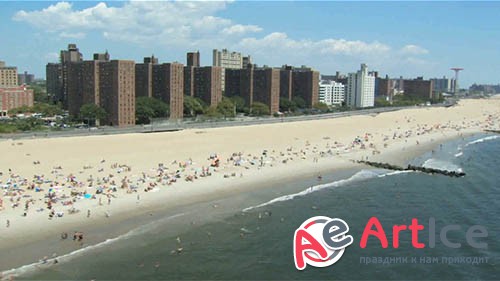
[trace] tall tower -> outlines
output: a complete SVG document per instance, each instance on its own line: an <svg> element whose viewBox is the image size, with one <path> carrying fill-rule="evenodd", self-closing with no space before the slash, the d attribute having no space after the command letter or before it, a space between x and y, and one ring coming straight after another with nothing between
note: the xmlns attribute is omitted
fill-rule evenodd
<svg viewBox="0 0 500 281"><path fill-rule="evenodd" d="M462 68L454 67L456 68L451 68L451 70L455 71L455 80L454 91L454 95L456 95L459 83L458 85L458 82L459 72L464 69Z"/></svg>
<svg viewBox="0 0 500 281"><path fill-rule="evenodd" d="M187 55L187 66L201 67L200 66L200 55L199 51L195 52L188 52Z"/></svg>

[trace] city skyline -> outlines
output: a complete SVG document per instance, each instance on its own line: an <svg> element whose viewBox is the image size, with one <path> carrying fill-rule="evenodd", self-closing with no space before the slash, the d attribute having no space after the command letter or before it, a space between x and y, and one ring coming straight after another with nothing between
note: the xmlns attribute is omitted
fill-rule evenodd
<svg viewBox="0 0 500 281"><path fill-rule="evenodd" d="M153 54L164 62L178 61L185 64L185 53L200 50L201 65L211 65L212 49L227 49L251 55L254 63L261 65L280 66L284 64L299 65L305 64L327 74L356 72L360 63L365 63L373 70L377 70L382 75L410 78L424 75L425 79L444 76L452 78L454 73L448 69L458 66L466 69L460 74L460 87L467 87L473 83L498 84L496 76L499 67L490 62L500 57L497 51L500 31L495 17L500 10L500 4L492 2L309 2L88 2L4 2L1 14L0 31L4 34L5 42L0 48L0 60L6 61L7 65L17 66L20 73L27 71L39 77L45 77L45 63L58 61L59 51L69 43L76 43L81 49L85 59L91 59L92 53L101 53L108 49L112 59L129 59L140 62L144 56ZM19 37L32 39L32 44L21 41Z"/></svg>

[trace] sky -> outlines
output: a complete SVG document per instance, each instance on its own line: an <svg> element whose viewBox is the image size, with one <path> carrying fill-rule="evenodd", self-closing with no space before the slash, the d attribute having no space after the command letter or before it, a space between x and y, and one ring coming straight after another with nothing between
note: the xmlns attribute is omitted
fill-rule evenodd
<svg viewBox="0 0 500 281"><path fill-rule="evenodd" d="M175 61L186 63L186 52L200 50L202 65L211 65L213 49L226 49L252 56L253 63L260 65L279 66L285 64L312 67L325 74L357 72L363 62L383 76L413 78L423 75L424 79L454 75L450 67L463 67L459 80L460 87L467 87L473 83L500 84L500 2L394 2L278 1L274 2L266 1L121 1L101 2L87 1L65 2L37 1L2 1L0 11L0 59L8 65L17 66L19 72L27 71L39 77L45 78L45 65L49 62L57 62L59 51L66 48L69 43L76 43L86 59L91 59L93 53L108 51L113 59L129 59L141 62L142 58L154 54L162 63Z"/></svg>

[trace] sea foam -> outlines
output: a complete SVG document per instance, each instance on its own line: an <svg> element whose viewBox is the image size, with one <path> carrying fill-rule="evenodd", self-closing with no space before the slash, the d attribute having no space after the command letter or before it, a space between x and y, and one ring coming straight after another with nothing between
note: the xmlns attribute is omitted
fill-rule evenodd
<svg viewBox="0 0 500 281"><path fill-rule="evenodd" d="M297 193L291 194L286 195L275 198L267 202L254 206L248 207L242 210L243 212L247 212L251 210L259 208L273 204L277 202L282 202L292 200L295 198L307 195L320 190L334 188L342 186L354 182L361 181L373 178L389 176L411 172L413 171L394 171L388 172L384 170L362 170L349 177L349 178L327 183L312 186L304 190Z"/></svg>
<svg viewBox="0 0 500 281"><path fill-rule="evenodd" d="M459 172L463 172L462 168L455 164L448 161L432 158L430 158L425 161L422 166L426 168L429 168L442 170Z"/></svg>
<svg viewBox="0 0 500 281"><path fill-rule="evenodd" d="M499 136L497 135L491 135L493 136L489 136L482 138L469 142L464 146L468 147L467 146L475 144L484 142L485 141L493 140L499 138Z"/></svg>

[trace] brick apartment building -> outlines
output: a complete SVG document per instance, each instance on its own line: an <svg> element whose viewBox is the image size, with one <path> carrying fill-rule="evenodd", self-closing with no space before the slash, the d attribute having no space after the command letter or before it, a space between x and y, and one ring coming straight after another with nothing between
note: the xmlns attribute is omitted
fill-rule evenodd
<svg viewBox="0 0 500 281"><path fill-rule="evenodd" d="M139 63L135 65L135 77L136 97L143 97L141 96L149 97L153 97L153 91L152 87L153 83L153 65L158 64L158 59L153 56L151 57L144 57L143 63Z"/></svg>
<svg viewBox="0 0 500 281"><path fill-rule="evenodd" d="M252 106L254 102L260 102L265 104L269 107L271 114L279 111L280 76L280 69L266 68L256 68L250 64L247 69L226 69L225 95L230 97L235 96L240 96L245 100L245 104L250 107Z"/></svg>
<svg viewBox="0 0 500 281"><path fill-rule="evenodd" d="M107 116L101 123L101 125L119 126L121 127L135 125L135 62L126 60L114 60L107 62L99 62L99 105L107 112Z"/></svg>
<svg viewBox="0 0 500 281"><path fill-rule="evenodd" d="M194 74L193 91L194 97L200 98L202 100L209 106L216 106L222 99L222 90L221 86L222 72L222 68L213 66L208 66L204 67L194 67Z"/></svg>
<svg viewBox="0 0 500 281"><path fill-rule="evenodd" d="M422 76L417 78L418 79L408 80L404 80L403 86L404 90L404 95L407 96L416 98L426 100L432 99L433 95L432 96L434 84L433 86L433 80L423 80Z"/></svg>
<svg viewBox="0 0 500 281"><path fill-rule="evenodd" d="M99 61L95 60L91 61L74 62L68 65L67 72L68 77L67 80L67 94L68 92L67 101L69 114L74 117L79 117L81 107L85 104L94 104L99 105L100 101L99 89L100 85L99 80Z"/></svg>
<svg viewBox="0 0 500 281"><path fill-rule="evenodd" d="M26 86L22 85L21 86L5 87L0 87L0 116L6 116L9 110L23 106L33 106L34 100L34 94L32 89L28 89Z"/></svg>
<svg viewBox="0 0 500 281"><path fill-rule="evenodd" d="M310 108L314 105L319 102L319 72L311 69L311 68L302 67L300 68L294 68L292 74L292 97L301 97L306 102L306 106Z"/></svg>
<svg viewBox="0 0 500 281"><path fill-rule="evenodd" d="M152 71L153 75L152 92L153 97L161 100L170 105L170 119L182 119L183 115L184 89L184 66L180 63L173 63L155 64Z"/></svg>

